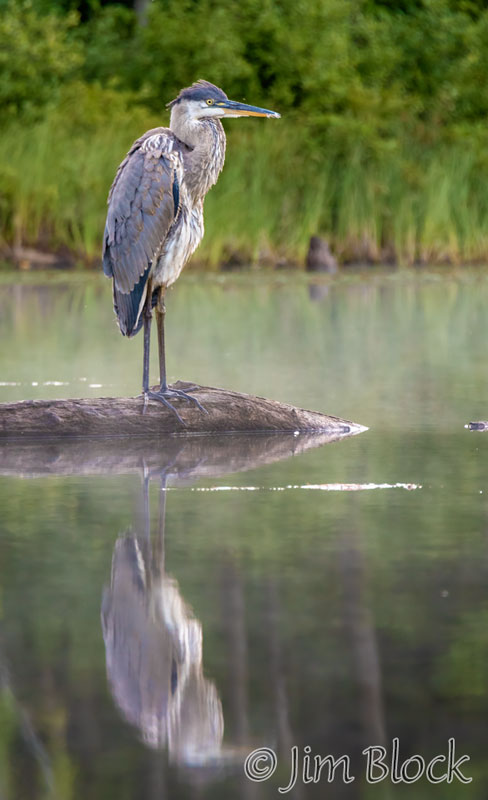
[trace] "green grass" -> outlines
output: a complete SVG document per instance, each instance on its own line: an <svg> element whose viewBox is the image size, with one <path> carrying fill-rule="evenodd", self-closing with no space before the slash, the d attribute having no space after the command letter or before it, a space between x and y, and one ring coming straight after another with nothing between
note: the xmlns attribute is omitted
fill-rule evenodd
<svg viewBox="0 0 488 800"><path fill-rule="evenodd" d="M347 154L330 145L311 146L306 132L287 117L279 122L247 120L227 123L228 151L224 172L206 200L206 235L195 259L211 269L232 258L246 263L283 261L303 263L310 235L319 234L329 239L340 259L348 261L447 262L488 261L488 156L471 142L422 148L409 140L380 155L369 155L361 145L350 145ZM129 109L125 101L103 90L102 104L95 88L80 86L37 124L29 127L16 123L0 132L0 240L5 244L19 243L52 249L67 248L88 262L98 258L101 248L107 193L117 166L134 139L144 130L167 120L154 118L141 106Z"/></svg>

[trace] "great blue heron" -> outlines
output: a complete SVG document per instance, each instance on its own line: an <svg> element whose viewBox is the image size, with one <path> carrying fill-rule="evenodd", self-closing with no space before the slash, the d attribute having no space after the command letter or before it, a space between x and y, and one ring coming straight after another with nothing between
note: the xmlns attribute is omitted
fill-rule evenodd
<svg viewBox="0 0 488 800"><path fill-rule="evenodd" d="M106 275L113 278L114 306L122 335L133 336L144 326L143 386L144 408L148 397L158 400L173 411L179 420L183 422L170 400L177 398L193 401L200 409L204 410L196 398L181 390L167 386L164 341L165 289L176 281L184 266L200 243L204 233L203 200L209 190L216 182L224 164L226 141L220 118L244 116L279 117L277 112L229 100L222 90L207 81L200 80L182 91L169 105L171 109L170 127L149 130L135 141L119 167L109 194L103 253L103 268ZM159 350L160 386L158 391L149 391L149 365L150 331L153 308L156 313Z"/></svg>

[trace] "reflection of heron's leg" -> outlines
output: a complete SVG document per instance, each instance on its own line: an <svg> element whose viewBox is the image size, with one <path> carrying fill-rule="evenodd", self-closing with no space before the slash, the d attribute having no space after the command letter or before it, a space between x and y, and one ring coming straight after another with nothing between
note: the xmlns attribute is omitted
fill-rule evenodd
<svg viewBox="0 0 488 800"><path fill-rule="evenodd" d="M150 504L149 491L150 477L149 473L145 473L143 479L143 509L144 531L144 537L146 542L150 542Z"/></svg>
<svg viewBox="0 0 488 800"><path fill-rule="evenodd" d="M165 525L166 503L167 472L163 472L161 475L160 492L159 516L157 549L158 557L158 568L160 569L160 573L163 574L165 566Z"/></svg>
<svg viewBox="0 0 488 800"><path fill-rule="evenodd" d="M156 317L158 333L159 358L160 376L160 389L156 392L148 392L148 396L161 402L168 408L173 411L180 423L184 425L184 422L169 400L178 398L193 402L199 409L207 413L198 400L182 390L169 388L167 384L166 373L165 347L164 326L165 311L164 296L164 290L160 288L160 292L156 309Z"/></svg>
<svg viewBox="0 0 488 800"><path fill-rule="evenodd" d="M142 476L142 523L143 537L138 537L144 549L145 557L150 558L155 568L160 576L164 575L165 559L165 525L166 503L166 490L168 475L167 470L158 471L160 482L159 516L158 521L157 537L154 541L154 550L152 546L150 504L150 482L155 473L150 471L144 465Z"/></svg>
<svg viewBox="0 0 488 800"><path fill-rule="evenodd" d="M151 534L150 492L150 485L151 475L144 463L142 475L142 502L140 506L140 519L137 528L138 532L134 534L129 531L126 538L133 540L135 548L140 551L144 564L149 565L152 557Z"/></svg>

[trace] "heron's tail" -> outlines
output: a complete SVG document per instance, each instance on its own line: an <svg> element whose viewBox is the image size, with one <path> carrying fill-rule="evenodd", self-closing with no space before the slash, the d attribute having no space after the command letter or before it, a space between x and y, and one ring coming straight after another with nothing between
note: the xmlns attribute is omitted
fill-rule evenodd
<svg viewBox="0 0 488 800"><path fill-rule="evenodd" d="M113 291L114 309L117 316L121 333L126 336L131 337L135 335L141 329L143 322L142 311L146 300L148 275L152 265L150 263L138 282L133 288L130 293L124 293L117 288L115 279L113 283Z"/></svg>

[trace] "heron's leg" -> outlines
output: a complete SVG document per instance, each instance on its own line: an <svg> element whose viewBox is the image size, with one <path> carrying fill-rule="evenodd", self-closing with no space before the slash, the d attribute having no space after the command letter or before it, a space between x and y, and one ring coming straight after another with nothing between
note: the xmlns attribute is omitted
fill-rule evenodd
<svg viewBox="0 0 488 800"><path fill-rule="evenodd" d="M150 353L150 333L152 318L152 314L151 309L146 307L143 312L144 316L143 321L144 345L143 362L143 394L146 395L149 390L149 375Z"/></svg>
<svg viewBox="0 0 488 800"><path fill-rule="evenodd" d="M165 348L164 325L166 309L164 301L164 290L161 288L156 309L156 316L158 335L159 358L160 378L160 390L163 394L167 391L166 368Z"/></svg>
<svg viewBox="0 0 488 800"><path fill-rule="evenodd" d="M147 300L143 311L143 333L144 339L143 362L143 373L142 388L144 401L143 408L143 415L145 412L147 407L147 403L149 388L149 377L150 355L150 333L152 318L152 310L150 301Z"/></svg>
<svg viewBox="0 0 488 800"><path fill-rule="evenodd" d="M167 384L165 352L164 322L165 316L164 289L161 287L156 309L156 317L158 333L159 360L160 372L160 389L156 392L148 392L148 396L158 400L174 412L179 421L183 424L185 424L176 410L168 400L179 398L192 402L203 412L208 413L198 400L182 390L178 389L169 388Z"/></svg>

